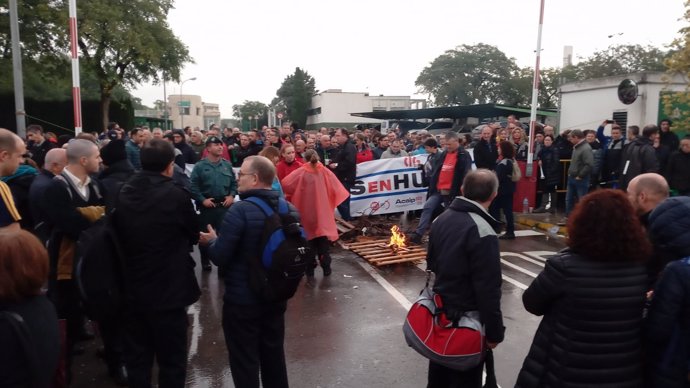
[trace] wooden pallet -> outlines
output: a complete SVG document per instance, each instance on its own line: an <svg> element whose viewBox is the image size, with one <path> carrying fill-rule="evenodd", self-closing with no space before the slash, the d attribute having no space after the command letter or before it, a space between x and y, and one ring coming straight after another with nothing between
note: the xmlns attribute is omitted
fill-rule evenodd
<svg viewBox="0 0 690 388"><path fill-rule="evenodd" d="M423 247L417 245L413 245L393 251L388 245L388 239L383 240L378 240L359 242L348 244L346 248L356 253L375 266L381 266L400 263L411 262L417 262L425 259L427 254Z"/></svg>

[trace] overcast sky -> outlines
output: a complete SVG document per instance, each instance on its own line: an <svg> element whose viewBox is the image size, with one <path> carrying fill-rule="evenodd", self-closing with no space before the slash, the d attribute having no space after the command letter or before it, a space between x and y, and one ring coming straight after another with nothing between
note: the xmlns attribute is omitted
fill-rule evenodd
<svg viewBox="0 0 690 388"><path fill-rule="evenodd" d="M421 71L446 50L465 44L487 43L496 46L510 57L515 57L519 66L534 66L540 0L351 0L343 1L321 0L262 0L240 1L214 0L176 0L168 22L175 33L188 47L195 62L184 69L182 79L197 78L184 84L183 93L201 95L205 102L219 103L222 117L230 118L232 105L251 99L269 104L285 77L299 67L315 78L317 90L336 89L352 92L368 92L373 95L414 95L417 91L415 81ZM542 67L561 66L564 45L574 46L574 57L585 57L612 44L649 44L662 47L678 36L678 30L686 24L681 18L684 12L683 0L582 0L576 1L546 0L542 47ZM164 95L162 86L143 85L132 93L150 106ZM179 84L168 83L168 94L180 94Z"/></svg>

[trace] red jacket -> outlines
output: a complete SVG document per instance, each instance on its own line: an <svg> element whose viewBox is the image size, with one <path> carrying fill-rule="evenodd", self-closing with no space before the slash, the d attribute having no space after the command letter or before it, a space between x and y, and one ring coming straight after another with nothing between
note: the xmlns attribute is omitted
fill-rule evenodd
<svg viewBox="0 0 690 388"><path fill-rule="evenodd" d="M292 172L296 170L304 164L296 160L289 164L285 160L281 160L276 166L278 179L282 182L282 180Z"/></svg>
<svg viewBox="0 0 690 388"><path fill-rule="evenodd" d="M356 158L356 164L360 164L360 163L369 161L373 160L373 154L370 148L365 148L357 151Z"/></svg>

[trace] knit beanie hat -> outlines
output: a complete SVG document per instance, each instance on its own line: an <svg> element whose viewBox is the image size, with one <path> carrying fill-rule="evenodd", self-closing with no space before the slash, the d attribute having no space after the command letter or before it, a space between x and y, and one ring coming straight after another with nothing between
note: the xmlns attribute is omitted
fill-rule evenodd
<svg viewBox="0 0 690 388"><path fill-rule="evenodd" d="M117 140L112 140L100 150L101 157L104 165L110 166L119 161L127 159L125 148L125 144L123 140L119 139Z"/></svg>

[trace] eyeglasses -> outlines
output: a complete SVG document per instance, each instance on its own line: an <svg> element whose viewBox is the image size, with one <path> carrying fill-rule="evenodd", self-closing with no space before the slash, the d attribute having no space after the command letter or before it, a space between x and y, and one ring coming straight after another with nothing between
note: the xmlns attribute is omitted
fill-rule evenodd
<svg viewBox="0 0 690 388"><path fill-rule="evenodd" d="M238 177L240 178L244 176L256 175L256 173L244 173L241 171L238 172Z"/></svg>

